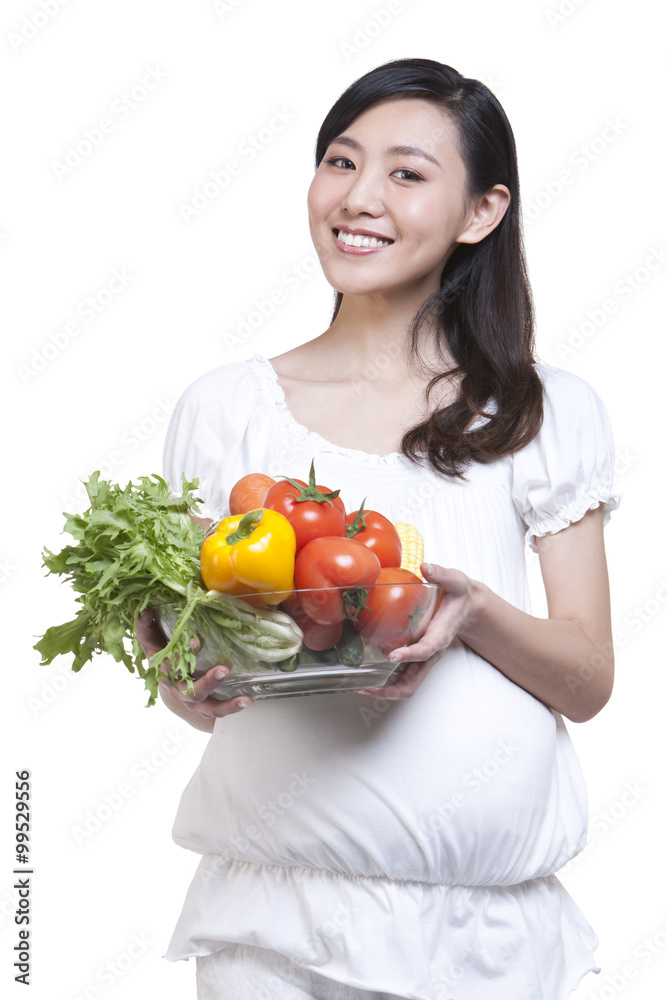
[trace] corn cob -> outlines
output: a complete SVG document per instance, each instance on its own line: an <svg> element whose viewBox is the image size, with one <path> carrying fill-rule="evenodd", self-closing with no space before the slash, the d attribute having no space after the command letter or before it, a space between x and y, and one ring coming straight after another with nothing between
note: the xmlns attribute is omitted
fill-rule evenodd
<svg viewBox="0 0 667 1000"><path fill-rule="evenodd" d="M424 544L422 536L415 526L404 522L393 523L401 541L402 549L401 568L409 570L423 580L424 578L420 570L421 564L424 560Z"/></svg>

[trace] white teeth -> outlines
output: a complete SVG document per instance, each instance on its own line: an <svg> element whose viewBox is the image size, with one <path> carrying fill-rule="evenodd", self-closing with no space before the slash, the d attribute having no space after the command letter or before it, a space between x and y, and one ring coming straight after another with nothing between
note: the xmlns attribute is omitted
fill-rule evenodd
<svg viewBox="0 0 667 1000"><path fill-rule="evenodd" d="M371 248L389 246L391 241L379 239L375 237L367 236L359 234L354 234L339 230L338 235L339 240L349 246L362 247L360 246Z"/></svg>

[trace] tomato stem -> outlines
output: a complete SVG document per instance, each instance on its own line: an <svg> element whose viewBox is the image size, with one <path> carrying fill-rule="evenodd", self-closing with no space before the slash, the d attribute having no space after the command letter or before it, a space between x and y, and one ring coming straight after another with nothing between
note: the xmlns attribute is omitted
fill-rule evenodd
<svg viewBox="0 0 667 1000"><path fill-rule="evenodd" d="M367 608L366 602L368 595L368 590L362 587L358 587L345 591L342 595L346 618L357 623L359 612Z"/></svg>
<svg viewBox="0 0 667 1000"><path fill-rule="evenodd" d="M366 514L364 513L365 497L353 521L347 524L346 531L346 537L353 538L359 533L365 530L367 526L366 521Z"/></svg>
<svg viewBox="0 0 667 1000"><path fill-rule="evenodd" d="M318 489L315 479L314 458L311 463L308 486L304 486L293 479L286 476L280 477L287 480L299 493L294 495L295 502L302 502L309 501L319 503L330 503L333 507L333 500L339 497L340 490L332 491L325 494Z"/></svg>
<svg viewBox="0 0 667 1000"><path fill-rule="evenodd" d="M407 630L408 634L414 633L426 612L428 607L427 602L417 605L414 611L408 615L409 623L410 623Z"/></svg>

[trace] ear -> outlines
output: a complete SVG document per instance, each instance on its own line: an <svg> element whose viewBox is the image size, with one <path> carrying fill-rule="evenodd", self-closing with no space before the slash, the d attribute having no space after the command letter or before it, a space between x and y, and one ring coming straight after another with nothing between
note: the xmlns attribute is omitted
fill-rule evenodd
<svg viewBox="0 0 667 1000"><path fill-rule="evenodd" d="M472 206L465 228L457 238L457 242L471 244L478 243L488 235L500 222L504 216L509 206L511 198L508 188L504 185L498 184L477 199Z"/></svg>

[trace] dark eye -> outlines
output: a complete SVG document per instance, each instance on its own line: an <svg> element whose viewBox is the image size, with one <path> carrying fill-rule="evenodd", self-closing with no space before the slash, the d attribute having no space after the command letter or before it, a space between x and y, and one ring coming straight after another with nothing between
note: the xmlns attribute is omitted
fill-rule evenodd
<svg viewBox="0 0 667 1000"><path fill-rule="evenodd" d="M424 179L420 175L413 171L406 168L402 168L394 172L397 174L408 175L399 178L402 180L416 180L420 181Z"/></svg>
<svg viewBox="0 0 667 1000"><path fill-rule="evenodd" d="M347 170L350 167L354 168L354 165L351 160L341 156L335 156L325 160L326 163L335 166L340 166ZM350 166L343 166L348 165Z"/></svg>

